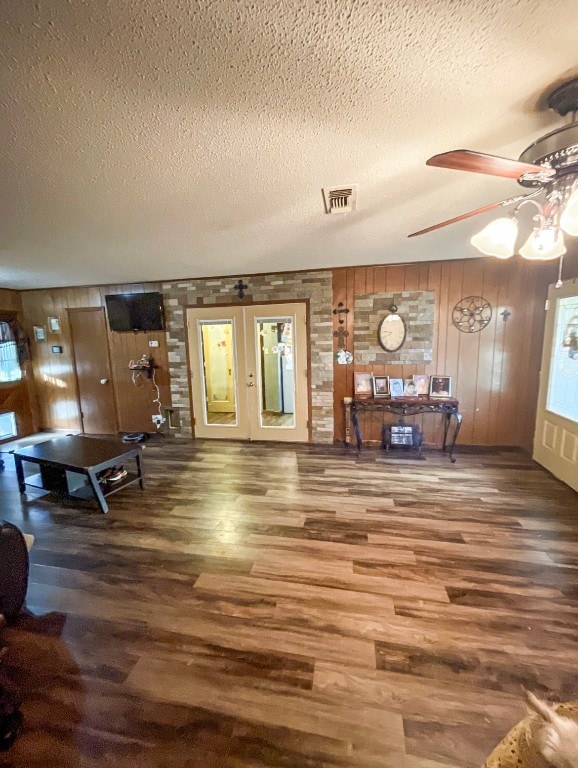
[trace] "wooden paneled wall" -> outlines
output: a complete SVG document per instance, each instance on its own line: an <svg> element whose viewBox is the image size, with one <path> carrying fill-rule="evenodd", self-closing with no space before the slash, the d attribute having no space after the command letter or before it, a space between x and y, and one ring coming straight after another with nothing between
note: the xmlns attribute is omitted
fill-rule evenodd
<svg viewBox="0 0 578 768"><path fill-rule="evenodd" d="M34 373L39 404L41 428L77 430L81 429L68 316L68 308L104 307L106 294L152 291L160 290L159 284L136 284L78 288L34 290L22 292L22 304L26 328L32 340ZM153 401L156 396L156 391L151 380L142 375L133 383L129 363L144 354L150 355L158 367L155 371L155 378L158 385L162 404L170 407L170 395L167 348L165 332L136 333L116 333L108 331L112 381L114 389L120 431L153 431L152 414L157 412L157 406ZM43 326L46 331L46 341L34 341L33 325ZM58 333L49 331L48 320L51 316L59 317L61 329ZM53 345L63 346L63 354L55 354L50 350ZM160 345L156 348L149 348L148 340L156 340Z"/></svg>
<svg viewBox="0 0 578 768"><path fill-rule="evenodd" d="M356 369L402 378L418 373L447 375L453 378L453 391L460 401L464 420L459 442L463 444L520 446L530 450L533 436L544 325L544 306L548 285L557 279L557 264L529 264L518 258L509 262L481 258L405 265L342 268L333 270L334 308L341 301L351 311L345 316L348 348L354 352L355 297L367 293L429 290L436 296L432 363L425 366L364 366L334 364L334 396L335 440L344 439L343 398L353 394L353 374ZM67 309L104 306L105 294L160 290L155 283L61 289L29 290L21 293L24 322L32 339L32 325L45 326L48 340L33 343L34 369L41 428L80 429L80 424ZM159 367L156 372L162 404L170 406L169 368L165 333L120 334L109 332L109 344L120 431L151 431L151 416L156 410L153 388L146 379L133 384L127 363L145 353L152 355ZM461 297L480 294L492 304L492 321L482 332L469 335L458 331L451 322L452 309ZM440 440L440 426L434 417L420 418L427 443ZM381 419L369 415L363 429L365 439L380 440ZM17 292L0 290L0 308L19 308ZM566 257L564 277L578 277L578 251ZM60 317L61 333L49 332L48 316ZM64 355L52 354L51 345L63 345ZM157 339L159 348L148 348L148 339ZM511 313L505 320L502 313L505 309Z"/></svg>
<svg viewBox="0 0 578 768"><path fill-rule="evenodd" d="M33 384L32 367L30 363L25 363L24 368L24 376L21 382L0 384L0 411L13 411L16 415L17 428L19 437L33 433L36 429L35 401ZM0 288L0 316L4 313L15 313L18 320L22 323L22 306L20 292Z"/></svg>
<svg viewBox="0 0 578 768"><path fill-rule="evenodd" d="M20 294L18 291L9 290L0 288L0 311L21 313L22 309Z"/></svg>
<svg viewBox="0 0 578 768"><path fill-rule="evenodd" d="M464 419L459 443L482 445L513 445L531 449L534 428L545 317L545 301L548 285L557 279L557 265L533 264L517 259L507 262L482 258L464 260L381 267L334 269L334 307L341 301L350 311L345 317L348 347L354 353L355 296L368 293L429 290L436 296L432 363L424 366L365 366L351 365L334 365L334 392L335 438L342 441L344 434L343 397L353 395L353 375L356 370L395 377L408 377L415 373L439 374L453 377L453 393L459 400ZM461 333L452 323L452 309L460 299L472 295L483 296L491 303L493 314L490 324L481 332L473 334ZM362 427L364 438L379 441L382 422L380 414L368 415ZM421 420L426 442L440 441L440 425L435 416L423 416ZM564 273L570 277L577 271L575 258ZM506 320L501 314L505 309L511 313Z"/></svg>

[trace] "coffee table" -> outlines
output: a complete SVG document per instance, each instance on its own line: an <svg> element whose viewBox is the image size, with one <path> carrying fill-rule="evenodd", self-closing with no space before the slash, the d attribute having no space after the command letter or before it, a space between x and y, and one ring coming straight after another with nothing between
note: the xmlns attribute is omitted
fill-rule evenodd
<svg viewBox="0 0 578 768"><path fill-rule="evenodd" d="M103 513L109 512L106 497L138 481L140 489L144 489L144 480L140 445L133 444L129 446L118 439L104 439L76 435L53 439L13 452L20 493L25 493L27 485L73 498L88 499L95 499ZM99 476L104 470L122 465L131 460L135 461L136 471L127 473L125 477L115 483L106 483L99 480ZM40 467L40 474L25 477L23 462L35 463Z"/></svg>

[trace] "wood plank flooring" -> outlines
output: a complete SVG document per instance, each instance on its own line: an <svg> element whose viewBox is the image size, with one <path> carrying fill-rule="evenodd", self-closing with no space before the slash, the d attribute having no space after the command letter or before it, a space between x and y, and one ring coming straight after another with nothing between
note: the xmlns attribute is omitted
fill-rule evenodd
<svg viewBox="0 0 578 768"><path fill-rule="evenodd" d="M561 701L578 697L578 496L520 453L461 453L454 466L438 451L427 452L425 461L386 459L381 452L369 450L360 458L342 448L214 442L170 441L145 446L146 492L133 487L109 498L110 514L32 496L22 503L11 464L0 475L1 515L35 536L26 612L3 634L9 647L3 671L22 692L26 729L0 763L13 768L305 768L472 768L480 765L496 743L525 713L521 686Z"/></svg>

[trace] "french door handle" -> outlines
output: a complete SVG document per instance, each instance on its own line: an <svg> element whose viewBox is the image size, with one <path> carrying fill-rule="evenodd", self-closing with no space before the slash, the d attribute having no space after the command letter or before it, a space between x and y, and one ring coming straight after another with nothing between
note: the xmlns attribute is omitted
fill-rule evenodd
<svg viewBox="0 0 578 768"><path fill-rule="evenodd" d="M255 387L254 382L248 382L247 385L247 387Z"/></svg>

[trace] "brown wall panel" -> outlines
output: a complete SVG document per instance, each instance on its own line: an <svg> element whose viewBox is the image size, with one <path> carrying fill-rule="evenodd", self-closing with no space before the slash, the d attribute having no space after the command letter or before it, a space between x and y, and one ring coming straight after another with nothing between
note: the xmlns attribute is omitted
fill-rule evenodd
<svg viewBox="0 0 578 768"><path fill-rule="evenodd" d="M22 309L20 293L16 291L0 288L0 309L6 312L13 312L20 313Z"/></svg>
<svg viewBox="0 0 578 768"><path fill-rule="evenodd" d="M43 342L32 341L35 380L40 410L40 428L75 430L81 429L79 416L78 397L74 373L71 337L67 309L105 306L104 296L113 293L125 293L161 290L158 285L149 283L108 286L37 290L22 292L23 313L27 331L33 340L33 325L43 325L47 332L47 340ZM142 354L149 354L155 362L155 381L159 388L160 400L165 407L171 405L168 372L168 358L165 332L139 333L116 333L108 330L108 340L119 427L120 431L153 431L152 415L158 412L158 406L154 401L157 392L153 382L144 375L135 375L134 380L129 367L130 360L138 359ZM47 320L49 316L60 317L61 333L50 332ZM63 346L63 354L57 355L51 352L52 345ZM149 348L148 340L156 340L160 345L156 348Z"/></svg>
<svg viewBox="0 0 578 768"><path fill-rule="evenodd" d="M368 292L432 290L436 296L432 363L420 367L404 365L374 366L340 365L335 364L335 439L343 440L343 397L353 395L353 371L368 371L393 377L406 377L415 373L444 374L452 377L455 397L459 398L464 419L460 440L461 444L520 446L530 450L533 437L544 323L544 306L548 285L557 279L557 264L530 264L520 258L507 262L480 258L406 265L347 268L334 270L335 302L343 301L350 310L347 320L350 333L347 347L355 353L353 336L355 297ZM452 324L452 309L460 299L470 295L484 296L492 306L492 321L483 331L473 334L462 333ZM383 420L380 414L366 414L362 427L365 440L379 440ZM441 425L435 418L424 416L420 421L426 442L438 443L441 439ZM567 256L563 277L568 278L578 275L578 253ZM501 313L505 308L512 314L505 320Z"/></svg>

